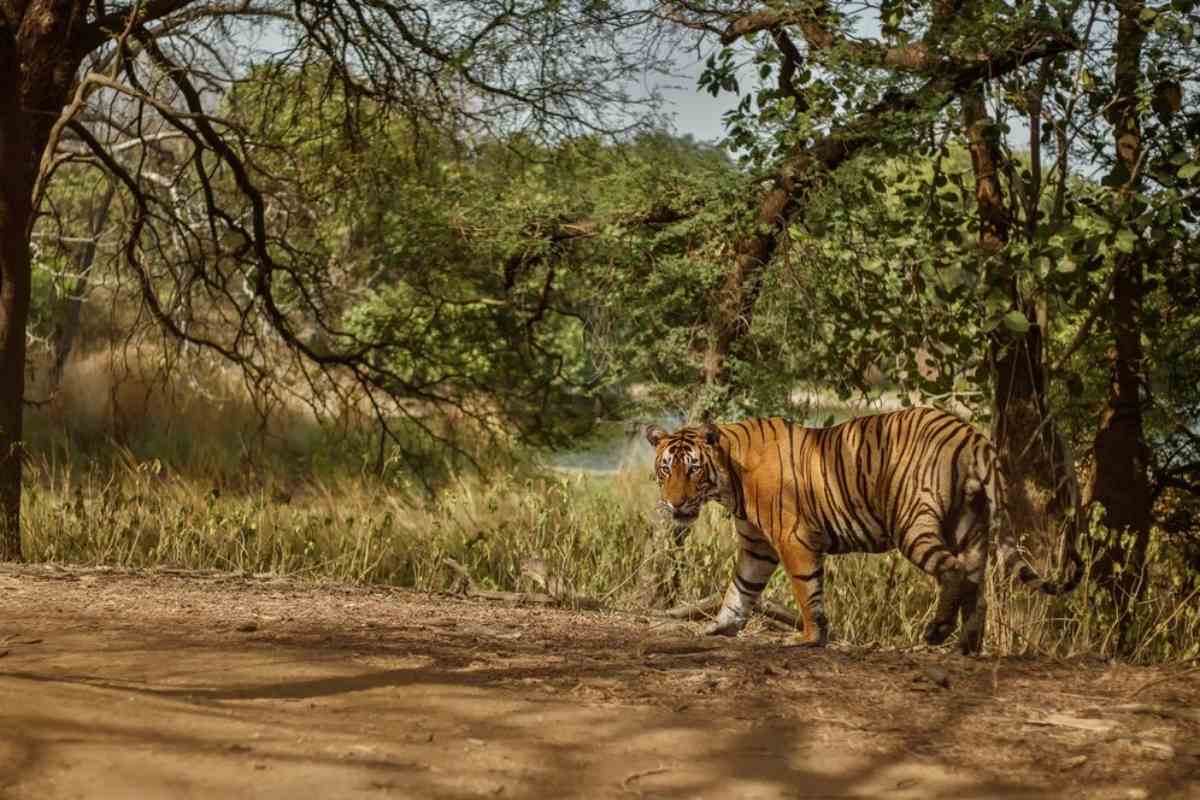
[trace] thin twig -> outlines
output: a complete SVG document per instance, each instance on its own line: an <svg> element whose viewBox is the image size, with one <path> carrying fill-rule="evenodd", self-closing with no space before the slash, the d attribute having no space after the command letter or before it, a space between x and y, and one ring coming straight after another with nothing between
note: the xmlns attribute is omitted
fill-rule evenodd
<svg viewBox="0 0 1200 800"><path fill-rule="evenodd" d="M692 620L710 618L716 614L720 607L722 600L721 594L712 594L697 602L688 604L683 604L667 610L662 613L669 618L676 619Z"/></svg>
<svg viewBox="0 0 1200 800"><path fill-rule="evenodd" d="M669 771L665 766L633 773L622 780L622 788L627 791L631 791L629 784L636 780Z"/></svg>

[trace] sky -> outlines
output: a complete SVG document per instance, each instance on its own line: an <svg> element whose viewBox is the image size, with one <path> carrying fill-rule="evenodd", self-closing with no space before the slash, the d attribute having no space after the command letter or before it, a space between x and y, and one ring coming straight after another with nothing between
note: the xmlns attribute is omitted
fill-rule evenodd
<svg viewBox="0 0 1200 800"><path fill-rule="evenodd" d="M737 94L722 92L715 98L708 91L697 89L697 79L703 67L702 61L680 64L681 76L674 78L661 78L655 87L661 92L668 104L665 110L672 115L677 132L681 134L690 134L698 140L714 143L724 137L722 118L725 112L735 107L741 98Z"/></svg>
<svg viewBox="0 0 1200 800"><path fill-rule="evenodd" d="M682 55L675 65L678 74L672 76L649 74L642 79L647 91L656 90L662 95L666 103L663 112L672 119L677 134L689 134L699 141L716 143L724 137L723 114L737 105L741 97L733 93L721 92L717 97L697 88L697 80L703 69L702 59ZM287 42L280 32L268 25L240 32L237 38L240 45L260 56L287 50Z"/></svg>

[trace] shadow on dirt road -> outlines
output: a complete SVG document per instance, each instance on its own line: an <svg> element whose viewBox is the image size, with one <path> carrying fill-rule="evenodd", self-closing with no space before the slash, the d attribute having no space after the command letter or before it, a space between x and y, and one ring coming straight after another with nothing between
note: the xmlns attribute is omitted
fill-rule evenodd
<svg viewBox="0 0 1200 800"><path fill-rule="evenodd" d="M1198 707L1200 681L1188 676L1101 664L969 659L941 652L803 651L765 633L714 642L683 631L657 632L645 617L504 606L396 591L317 586L219 576L193 577L0 567L0 798L131 797L630 797L841 798L1200 797L1200 723L1178 710ZM1143 686L1136 700L1163 713L1110 712Z"/></svg>

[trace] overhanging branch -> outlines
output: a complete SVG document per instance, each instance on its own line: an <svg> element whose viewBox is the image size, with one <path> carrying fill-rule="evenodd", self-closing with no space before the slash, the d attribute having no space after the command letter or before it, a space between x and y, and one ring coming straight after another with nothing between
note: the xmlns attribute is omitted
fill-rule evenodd
<svg viewBox="0 0 1200 800"><path fill-rule="evenodd" d="M733 266L718 294L711 313L712 324L704 368L706 384L726 400L730 388L730 356L738 342L750 331L766 265L771 261L792 219L821 180L848 160L879 141L879 133L900 116L921 111L935 112L981 81L1001 77L1023 65L1079 47L1074 38L1053 31L1029 46L1009 49L990 57L962 64L927 79L923 85L909 93L889 95L855 119L837 127L814 142L798 144L780 160L759 203L751 230L733 244ZM693 409L694 418L704 409Z"/></svg>

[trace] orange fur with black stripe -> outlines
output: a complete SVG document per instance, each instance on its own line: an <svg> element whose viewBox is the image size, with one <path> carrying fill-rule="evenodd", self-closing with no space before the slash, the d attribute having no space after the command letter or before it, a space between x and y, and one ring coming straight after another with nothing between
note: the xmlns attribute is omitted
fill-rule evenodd
<svg viewBox="0 0 1200 800"><path fill-rule="evenodd" d="M679 529L691 526L705 501L718 501L733 513L741 547L737 566L711 634L735 635L746 622L765 585L781 562L788 573L804 625L804 644L824 645L828 627L823 604L823 558L830 553L899 551L939 582L937 609L924 638L933 645L947 639L962 615L961 649L968 654L980 651L986 618L986 599L981 589L993 540L1007 572L1048 595L1071 590L1078 582L1082 568L1073 551L1073 576L1061 586L1041 579L1021 555L1010 528L995 449L988 438L956 416L934 408L921 407L855 419L827 429L804 428L781 418L750 420L716 426L687 427L670 434L658 426L648 427L646 437L656 448L655 473L661 489L661 505Z"/></svg>

